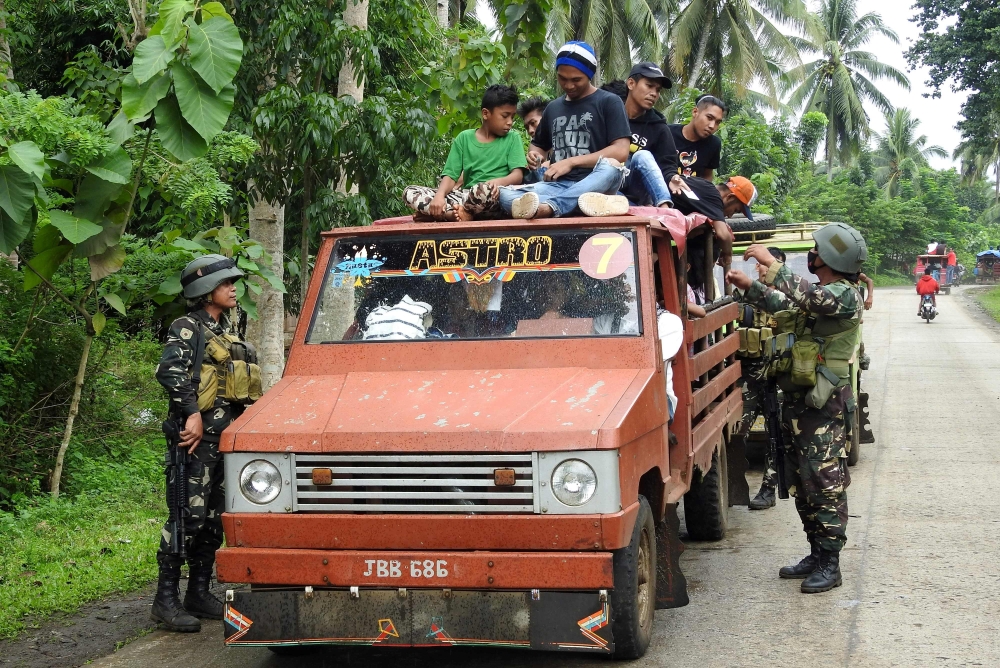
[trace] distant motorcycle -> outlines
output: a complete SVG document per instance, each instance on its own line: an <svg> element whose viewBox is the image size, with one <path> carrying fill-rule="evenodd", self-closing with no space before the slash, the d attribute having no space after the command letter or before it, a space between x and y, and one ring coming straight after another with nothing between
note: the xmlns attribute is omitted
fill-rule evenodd
<svg viewBox="0 0 1000 668"><path fill-rule="evenodd" d="M930 295L923 295L920 308L920 315L928 324L937 316L937 310L933 303L932 296Z"/></svg>

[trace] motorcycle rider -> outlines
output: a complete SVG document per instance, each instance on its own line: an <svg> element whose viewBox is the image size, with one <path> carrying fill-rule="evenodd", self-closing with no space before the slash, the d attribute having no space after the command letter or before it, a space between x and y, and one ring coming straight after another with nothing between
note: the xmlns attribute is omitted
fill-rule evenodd
<svg viewBox="0 0 1000 668"><path fill-rule="evenodd" d="M924 296L929 295L936 310L936 294L939 289L939 285L933 276L933 268L929 266L924 269L924 274L918 281L916 285L916 291L919 297L917 316L921 316L921 309L923 302Z"/></svg>

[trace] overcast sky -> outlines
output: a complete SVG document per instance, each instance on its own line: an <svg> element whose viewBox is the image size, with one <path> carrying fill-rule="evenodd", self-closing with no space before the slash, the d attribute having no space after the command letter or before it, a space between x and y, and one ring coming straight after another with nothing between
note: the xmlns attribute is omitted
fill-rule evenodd
<svg viewBox="0 0 1000 668"><path fill-rule="evenodd" d="M863 48L877 55L879 60L908 73L912 88L908 91L889 81L876 82L894 106L909 108L914 115L922 121L918 131L928 136L928 145L939 145L948 152L949 158L931 158L931 165L937 168L945 168L956 164L949 156L961 140L959 131L955 129L962 103L966 97L965 93L958 95L945 88L940 99L924 98L923 94L931 92L925 83L927 79L927 70L922 68L909 72L904 54L919 34L917 26L909 20L915 13L912 7L913 0L859 0L859 14L873 12L880 13L885 23L900 36L900 44L895 44L890 40L880 36ZM885 132L885 121L881 112L869 105L868 109L871 119L871 127L878 132ZM492 27L494 22L483 2L478 2L477 13L483 23Z"/></svg>

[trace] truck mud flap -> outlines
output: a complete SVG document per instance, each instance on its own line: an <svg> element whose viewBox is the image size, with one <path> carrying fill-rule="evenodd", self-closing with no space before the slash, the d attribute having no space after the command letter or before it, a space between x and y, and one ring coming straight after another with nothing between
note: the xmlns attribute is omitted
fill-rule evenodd
<svg viewBox="0 0 1000 668"><path fill-rule="evenodd" d="M404 590L326 590L310 590L228 591L224 617L226 646L381 645L424 647L459 646L484 646L569 651L614 652L610 605L604 592Z"/></svg>
<svg viewBox="0 0 1000 668"><path fill-rule="evenodd" d="M748 506L750 501L750 491L746 478L746 474L749 464L746 453L746 441L745 436L738 435L734 429L732 435L725 440L728 472L728 500L729 506Z"/></svg>
<svg viewBox="0 0 1000 668"><path fill-rule="evenodd" d="M657 555L657 574L656 609L666 609L686 606L689 602L686 580L680 568L680 554L686 549L679 537L679 519L677 513L677 503L666 505L663 519L656 527Z"/></svg>
<svg viewBox="0 0 1000 668"><path fill-rule="evenodd" d="M869 394L865 392L859 392L858 397L858 410L860 411L859 418L861 431L860 436L860 443L865 444L875 443L875 438L870 421L869 398Z"/></svg>

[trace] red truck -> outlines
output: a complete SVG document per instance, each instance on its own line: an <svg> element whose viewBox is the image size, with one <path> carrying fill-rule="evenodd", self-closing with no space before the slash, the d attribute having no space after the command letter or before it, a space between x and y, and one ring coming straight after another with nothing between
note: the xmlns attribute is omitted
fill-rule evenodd
<svg viewBox="0 0 1000 668"><path fill-rule="evenodd" d="M687 604L676 505L684 496L687 528L693 538L721 538L729 499L728 440L742 414L734 303L721 307L702 320L686 320L686 243L701 234L702 257L711 257L711 236L680 215L418 224L409 219L326 232L283 378L226 431L222 439L226 473L225 547L217 555L219 581L250 584L226 593L225 644L267 646L276 651L317 644L435 646L471 645L588 651L628 658L642 656L651 641L654 609ZM669 422L665 367L657 327L657 297L684 321L684 340L671 365L678 406Z"/></svg>

